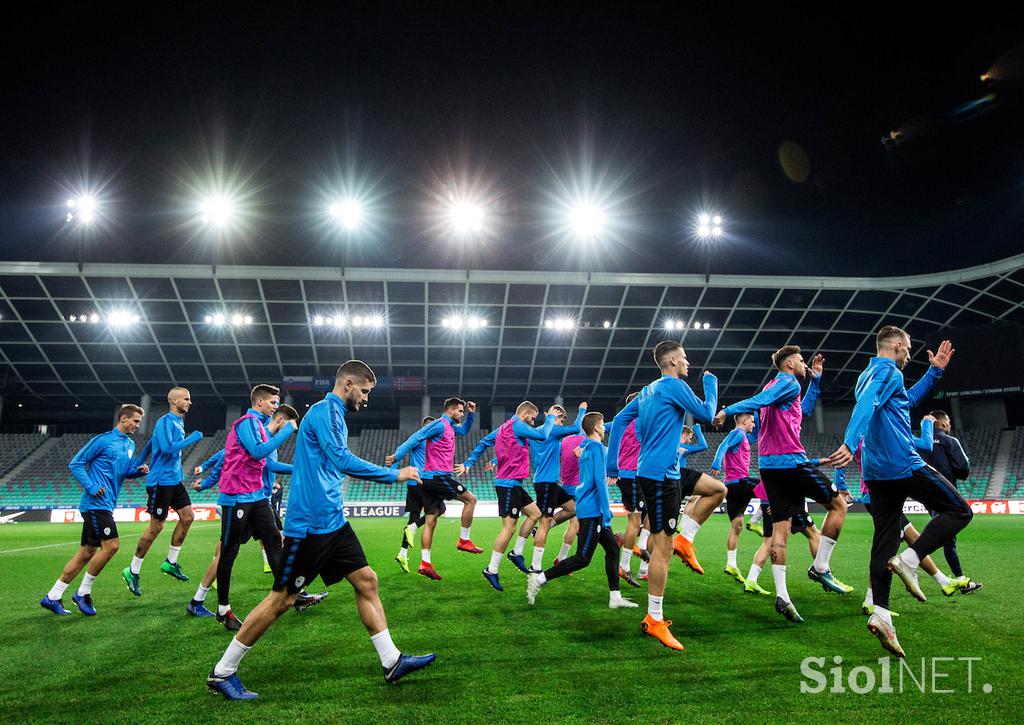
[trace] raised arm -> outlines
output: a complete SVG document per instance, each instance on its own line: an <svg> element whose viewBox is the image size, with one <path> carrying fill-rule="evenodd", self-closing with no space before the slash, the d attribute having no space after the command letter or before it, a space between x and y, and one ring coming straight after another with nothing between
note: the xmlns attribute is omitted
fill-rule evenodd
<svg viewBox="0 0 1024 725"><path fill-rule="evenodd" d="M918 450L924 452L930 452L933 450L934 440L933 436L934 426L934 418L931 416L925 416L921 422L921 434L914 438L914 447Z"/></svg>
<svg viewBox="0 0 1024 725"><path fill-rule="evenodd" d="M737 429L733 429L725 438L719 446L716 452L714 460L711 466L711 470L721 471L726 452L732 452L738 449L741 444L745 434L741 431Z"/></svg>
<svg viewBox="0 0 1024 725"><path fill-rule="evenodd" d="M177 427L164 417L156 425L152 439L154 449L169 453L179 452L185 448L198 442L203 437L201 431L195 431L187 437L183 437Z"/></svg>
<svg viewBox="0 0 1024 725"><path fill-rule="evenodd" d="M764 407L795 400L800 391L799 385L794 378L786 377L771 387L764 390L749 398L727 406L724 410L727 416L743 413L753 413Z"/></svg>
<svg viewBox="0 0 1024 725"><path fill-rule="evenodd" d="M219 485L219 480L223 471L224 459L222 455L213 465L208 474L198 485L193 487L196 491L204 491Z"/></svg>
<svg viewBox="0 0 1024 725"><path fill-rule="evenodd" d="M209 470L223 460L225 455L225 450L222 448L199 466L199 473L203 473Z"/></svg>
<svg viewBox="0 0 1024 725"><path fill-rule="evenodd" d="M256 419L248 419L235 425L236 434L240 443L253 458L258 460L266 458L290 437L297 428L291 420L287 423L274 435L264 442L259 434L261 425Z"/></svg>
<svg viewBox="0 0 1024 725"><path fill-rule="evenodd" d="M465 436L471 429L475 418L475 414L474 410L468 410L468 408L463 421L459 426L454 426L454 431L457 436Z"/></svg>
<svg viewBox="0 0 1024 725"><path fill-rule="evenodd" d="M709 446L701 428L700 424L694 424L693 430L696 441L692 444L685 444L680 446L686 451L688 455L692 455L708 449Z"/></svg>
<svg viewBox="0 0 1024 725"><path fill-rule="evenodd" d="M403 460L410 453L422 442L435 437L443 433L444 425L443 420L437 419L428 424L412 434L397 448L394 455L396 462Z"/></svg>
<svg viewBox="0 0 1024 725"><path fill-rule="evenodd" d="M820 395L820 375L812 375L806 392L801 401L801 409L804 417L808 417L812 415L816 403Z"/></svg>
<svg viewBox="0 0 1024 725"><path fill-rule="evenodd" d="M555 416L552 414L545 415L545 423L537 428L517 419L513 424L513 431L517 437L533 440L543 441L547 439L554 425Z"/></svg>
<svg viewBox="0 0 1024 725"><path fill-rule="evenodd" d="M463 464L466 469L471 468L489 447L494 447L498 430L497 428L490 433L482 438L474 448Z"/></svg>

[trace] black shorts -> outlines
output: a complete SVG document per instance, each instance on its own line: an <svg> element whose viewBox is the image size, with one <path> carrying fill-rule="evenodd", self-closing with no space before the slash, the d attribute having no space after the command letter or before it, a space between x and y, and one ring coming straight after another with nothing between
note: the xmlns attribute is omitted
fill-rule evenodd
<svg viewBox="0 0 1024 725"><path fill-rule="evenodd" d="M187 490L182 483L172 485L160 485L147 489L148 494L147 513L154 519L162 521L166 519L171 508L178 512L183 508L191 505L191 500Z"/></svg>
<svg viewBox="0 0 1024 725"><path fill-rule="evenodd" d="M285 538L283 546L280 573L273 585L273 591L287 590L288 594L296 594L319 575L328 587L354 572L369 565L361 545L350 524L346 523L341 529L325 534L309 534L303 539Z"/></svg>
<svg viewBox="0 0 1024 725"><path fill-rule="evenodd" d="M84 520L81 539L81 546L100 547L103 540L118 539L118 531L111 511L101 510L91 510L81 512Z"/></svg>
<svg viewBox="0 0 1024 725"><path fill-rule="evenodd" d="M621 492L622 504L628 513L633 513L635 512L644 513L645 505L643 496L636 478L619 478L617 484Z"/></svg>
<svg viewBox="0 0 1024 725"><path fill-rule="evenodd" d="M575 500L559 483L535 482L534 487L536 495L536 502L541 511L542 516L550 517L554 515L555 509L563 507L567 502Z"/></svg>
<svg viewBox="0 0 1024 725"><path fill-rule="evenodd" d="M422 488L423 510L428 514L435 515L441 515L446 511L445 501L455 499L467 491L466 487L451 476L442 476L437 478L423 479Z"/></svg>
<svg viewBox="0 0 1024 725"><path fill-rule="evenodd" d="M245 544L252 538L262 541L272 538L281 538L273 510L268 499L264 498L258 501L223 506L221 514L221 540L222 550L232 546Z"/></svg>
<svg viewBox="0 0 1024 725"><path fill-rule="evenodd" d="M726 496L726 507L727 515L730 521L735 518L743 515L747 506L753 498L754 493L754 489L758 483L758 479L748 478L740 479L733 483L726 484L727 491Z"/></svg>
<svg viewBox="0 0 1024 725"><path fill-rule="evenodd" d="M767 492L773 521L777 522L792 518L799 513L805 510L805 499L809 498L825 506L839 494L834 483L816 466L810 463L804 463L793 468L783 469L761 469L760 473Z"/></svg>
<svg viewBox="0 0 1024 725"><path fill-rule="evenodd" d="M804 509L791 517L791 533L801 533L807 529L814 526L813 520L807 511L805 503ZM771 538L773 531L771 509L767 503L762 502L760 505L763 513L763 538Z"/></svg>
<svg viewBox="0 0 1024 725"><path fill-rule="evenodd" d="M681 467L680 470L680 477L678 480L681 501L693 494L696 484L703 474L699 471Z"/></svg>
<svg viewBox="0 0 1024 725"><path fill-rule="evenodd" d="M406 486L405 512L410 518L415 517L417 520L423 507L423 495L422 486L418 485Z"/></svg>
<svg viewBox="0 0 1024 725"><path fill-rule="evenodd" d="M684 486L682 480L666 479L659 481L638 476L637 481L645 502L650 532L658 533L674 534L677 528ZM696 473L696 477L687 484L690 494L700 474ZM683 473L695 473L682 468Z"/></svg>
<svg viewBox="0 0 1024 725"><path fill-rule="evenodd" d="M495 487L498 501L499 518L518 518L523 508L527 505L533 503L533 500L521 485L510 487Z"/></svg>

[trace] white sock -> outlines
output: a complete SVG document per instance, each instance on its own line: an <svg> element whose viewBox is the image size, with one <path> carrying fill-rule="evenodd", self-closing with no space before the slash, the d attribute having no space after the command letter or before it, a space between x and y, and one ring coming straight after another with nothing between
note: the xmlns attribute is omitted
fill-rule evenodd
<svg viewBox="0 0 1024 725"><path fill-rule="evenodd" d="M777 565L773 564L771 568L776 590L777 597L781 597L785 602L790 602L786 582L786 565Z"/></svg>
<svg viewBox="0 0 1024 725"><path fill-rule="evenodd" d="M543 567L543 560L544 548L534 546L533 551L532 569L537 570L541 570Z"/></svg>
<svg viewBox="0 0 1024 725"><path fill-rule="evenodd" d="M868 587L866 591L864 603L872 607L873 603L873 595L871 587Z"/></svg>
<svg viewBox="0 0 1024 725"><path fill-rule="evenodd" d="M734 550L727 550L727 565L734 568L737 568L737 550L733 549Z"/></svg>
<svg viewBox="0 0 1024 725"><path fill-rule="evenodd" d="M622 601L621 590L611 590L610 593L610 603L616 603Z"/></svg>
<svg viewBox="0 0 1024 725"><path fill-rule="evenodd" d="M492 574L497 574L502 557L502 553L497 551L492 551L491 558L490 562L487 568L487 571Z"/></svg>
<svg viewBox="0 0 1024 725"><path fill-rule="evenodd" d="M628 548L624 546L621 551L620 566L624 571L629 572L631 567L631 563L632 551Z"/></svg>
<svg viewBox="0 0 1024 725"><path fill-rule="evenodd" d="M223 677L236 673L239 664L244 655L252 648L239 642L237 638L233 638L221 659L214 668L214 675Z"/></svg>
<svg viewBox="0 0 1024 725"><path fill-rule="evenodd" d="M541 572L538 576L538 582L541 586L545 585L548 581L546 577L545 573Z"/></svg>
<svg viewBox="0 0 1024 725"><path fill-rule="evenodd" d="M762 520L763 516L763 508L757 507L751 517L749 523L752 524L757 524Z"/></svg>
<svg viewBox="0 0 1024 725"><path fill-rule="evenodd" d="M663 620L663 596L656 596L648 594L648 614L653 619L657 621Z"/></svg>
<svg viewBox="0 0 1024 725"><path fill-rule="evenodd" d="M407 559L408 557L408 551L405 547L401 547L397 555L397 557L403 559Z"/></svg>
<svg viewBox="0 0 1024 725"><path fill-rule="evenodd" d="M747 577L747 581L757 582L759 576L762 570L762 566L752 563Z"/></svg>
<svg viewBox="0 0 1024 725"><path fill-rule="evenodd" d="M948 585L951 582L948 576L940 570L939 570L932 576L938 584L943 587Z"/></svg>
<svg viewBox="0 0 1024 725"><path fill-rule="evenodd" d="M649 562L641 561L638 571L638 575L642 576L648 574Z"/></svg>
<svg viewBox="0 0 1024 725"><path fill-rule="evenodd" d="M227 613L231 611L230 605L218 605L218 609L217 614L223 616L227 614Z"/></svg>
<svg viewBox="0 0 1024 725"><path fill-rule="evenodd" d="M92 585L96 577L86 572L81 583L77 593L80 596L91 594Z"/></svg>
<svg viewBox="0 0 1024 725"><path fill-rule="evenodd" d="M413 522L408 524L406 528L410 529L412 533L416 533L415 532L418 528L418 524L415 522Z"/></svg>
<svg viewBox="0 0 1024 725"><path fill-rule="evenodd" d="M522 536L518 536L516 542L514 546L513 553L516 555L522 555L524 550L527 539Z"/></svg>
<svg viewBox="0 0 1024 725"><path fill-rule="evenodd" d="M461 539L468 540L471 538L471 531L470 527L460 527L460 535Z"/></svg>
<svg viewBox="0 0 1024 725"><path fill-rule="evenodd" d="M886 624L892 625L891 611L875 604L873 613L881 618Z"/></svg>
<svg viewBox="0 0 1024 725"><path fill-rule="evenodd" d="M814 560L813 566L815 570L820 573L829 569L829 560L832 552L836 544L836 540L823 535L820 538L819 548Z"/></svg>
<svg viewBox="0 0 1024 725"><path fill-rule="evenodd" d="M69 584L65 583L58 579L46 596L51 600L56 601L61 599L64 593L69 586Z"/></svg>
<svg viewBox="0 0 1024 725"><path fill-rule="evenodd" d="M393 642L388 629L384 629L383 631L375 635L371 636L371 640L380 658L382 666L386 668L390 668L399 660L400 652Z"/></svg>
<svg viewBox="0 0 1024 725"><path fill-rule="evenodd" d="M642 528L639 534L638 541L638 545L641 550L646 550L651 533L649 529Z"/></svg>
<svg viewBox="0 0 1024 725"><path fill-rule="evenodd" d="M567 544L563 543L560 549L559 557L558 557L560 561L567 558L572 547L572 544Z"/></svg>
<svg viewBox="0 0 1024 725"><path fill-rule="evenodd" d="M198 602L204 602L208 592L210 588L202 586L201 582L198 587L195 595L194 600Z"/></svg>
<svg viewBox="0 0 1024 725"><path fill-rule="evenodd" d="M681 525L681 534L683 538L692 543L701 525L688 516L684 516Z"/></svg>
<svg viewBox="0 0 1024 725"><path fill-rule="evenodd" d="M132 574L138 575L140 574L143 561L143 559L137 556L133 556L132 560L130 564L130 570Z"/></svg>
<svg viewBox="0 0 1024 725"><path fill-rule="evenodd" d="M920 563L920 559L916 552L911 548L906 548L900 556L905 564L914 569L918 567Z"/></svg>
<svg viewBox="0 0 1024 725"><path fill-rule="evenodd" d="M269 565L269 560L265 549L261 549L261 550L263 561L265 565Z"/></svg>
<svg viewBox="0 0 1024 725"><path fill-rule="evenodd" d="M421 549L421 562L424 564L431 564L431 558L430 549Z"/></svg>
<svg viewBox="0 0 1024 725"><path fill-rule="evenodd" d="M173 546L169 546L167 557L167 561L173 564L177 563L178 557L181 550L181 546L177 547L172 545Z"/></svg>

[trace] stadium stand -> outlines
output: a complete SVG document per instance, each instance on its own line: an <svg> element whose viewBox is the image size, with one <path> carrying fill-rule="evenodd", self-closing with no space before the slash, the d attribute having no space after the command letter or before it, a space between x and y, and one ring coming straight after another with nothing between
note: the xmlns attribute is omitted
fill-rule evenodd
<svg viewBox="0 0 1024 725"><path fill-rule="evenodd" d="M0 498L5 506L76 506L81 489L66 468L76 451L92 436L88 434L67 434L56 439L36 434L3 435L0 475ZM984 498L999 445L1000 431L996 429L974 429L963 432L962 440L972 463L971 477L957 484L966 498ZM350 447L359 456L380 464L405 438L405 433L392 429L365 429L350 438ZM346 500L353 502L404 502L405 487L352 479L346 485ZM1000 497L1024 497L1024 427L1013 430L1009 465ZM187 485L194 481L193 468L224 446L227 432L220 429L185 453L183 466ZM481 501L494 501L493 474L483 471L484 458L462 480ZM810 459L827 456L839 446L842 437L837 434L804 433L804 443ZM698 470L709 470L717 447L725 437L725 432L706 433L709 449L691 456L689 465ZM146 501L144 478L126 481L119 502L127 506L144 506ZM464 437L457 438L456 462L464 461L478 442L489 431L477 428ZM855 500L860 499L860 474L855 466L847 473L847 483ZM296 440L293 435L279 450L279 460L292 462ZM208 504L215 503L217 493L214 489L191 494L194 502ZM751 451L751 473L758 476L756 448ZM279 480L287 492L290 476L279 476ZM146 440L136 437L136 444L140 450ZM619 491L614 487L610 492L616 501Z"/></svg>

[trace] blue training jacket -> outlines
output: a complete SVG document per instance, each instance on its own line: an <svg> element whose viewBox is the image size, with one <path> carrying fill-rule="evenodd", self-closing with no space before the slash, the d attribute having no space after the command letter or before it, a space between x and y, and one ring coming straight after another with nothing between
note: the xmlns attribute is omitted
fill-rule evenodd
<svg viewBox="0 0 1024 725"><path fill-rule="evenodd" d="M184 434L184 418L170 411L157 421L150 443L150 471L147 477L147 486L168 485L176 485L183 480L181 454L183 449L198 442L203 436L200 431L194 431L187 438Z"/></svg>
<svg viewBox="0 0 1024 725"><path fill-rule="evenodd" d="M312 406L303 418L298 431L284 532L287 537L301 539L310 534L325 534L341 529L346 523L342 490L342 485L346 476L393 484L398 478L397 470L375 465L356 456L347 446L348 433L345 403L333 392Z"/></svg>
<svg viewBox="0 0 1024 725"><path fill-rule="evenodd" d="M855 451L862 438L864 443L861 458L863 479L867 481L878 480L892 480L906 478L926 465L915 449L915 438L912 433L910 413L929 393L938 379L942 377L943 371L933 366L911 389L906 389L903 374L890 358L874 357L860 376L855 388L856 403L844 436L844 442L850 451Z"/></svg>
<svg viewBox="0 0 1024 725"><path fill-rule="evenodd" d="M636 420L636 433L640 446L637 475L652 480L679 479L679 443L687 412L700 422L710 423L714 417L718 401L716 376L709 373L703 377L705 401L699 400L686 383L674 377L666 375L644 387L636 397L616 415L611 425L607 458L607 474L613 477L618 477L618 453L624 431L631 421Z"/></svg>
<svg viewBox="0 0 1024 725"><path fill-rule="evenodd" d="M580 473L580 483L575 490L576 506L576 514L579 519L601 517L603 525L610 525L612 516L605 476L607 462L608 450L602 443L588 438L581 443L582 451L579 461Z"/></svg>
<svg viewBox="0 0 1024 725"><path fill-rule="evenodd" d="M115 429L92 438L70 461L68 468L84 489L79 504L79 511L101 510L113 511L124 479L139 477L138 466L134 459L135 445L131 437ZM102 488L103 494L97 495Z"/></svg>
<svg viewBox="0 0 1024 725"><path fill-rule="evenodd" d="M553 426L544 441L537 441L530 444L530 454L533 471L532 477L534 482L551 483L559 483L561 479L561 441L566 437L580 433L582 420L586 413L586 409L580 408L574 423L569 426Z"/></svg>

